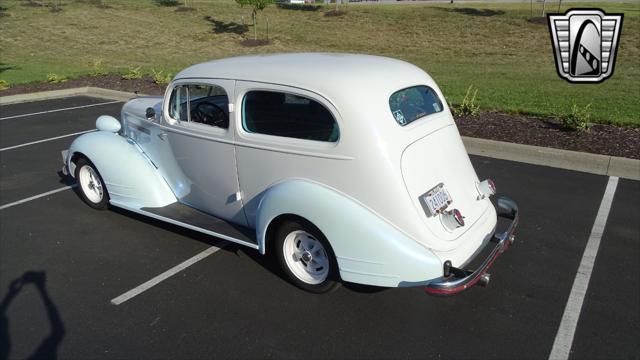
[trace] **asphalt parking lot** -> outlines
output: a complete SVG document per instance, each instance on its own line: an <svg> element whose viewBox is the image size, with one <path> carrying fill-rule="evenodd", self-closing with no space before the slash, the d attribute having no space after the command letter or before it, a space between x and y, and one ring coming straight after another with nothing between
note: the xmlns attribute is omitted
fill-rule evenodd
<svg viewBox="0 0 640 360"><path fill-rule="evenodd" d="M82 97L1 106L0 114L0 359L38 356L68 358L323 358L461 358L548 359L560 330L576 277L610 179L602 176L475 156L471 158L480 178L492 177L500 192L518 201L522 216L515 245L498 259L491 271L493 279L487 288L476 287L451 298L429 297L420 289L381 289L346 284L331 294L313 295L300 291L282 278L275 261L246 248L120 210L94 211L82 202L72 188L73 184L60 175L61 155L78 133L93 129L96 116L103 114L118 116L122 103ZM570 316L579 316L569 358L640 358L640 207L640 181L618 180L581 310ZM221 249L116 306L110 301L206 250Z"/></svg>

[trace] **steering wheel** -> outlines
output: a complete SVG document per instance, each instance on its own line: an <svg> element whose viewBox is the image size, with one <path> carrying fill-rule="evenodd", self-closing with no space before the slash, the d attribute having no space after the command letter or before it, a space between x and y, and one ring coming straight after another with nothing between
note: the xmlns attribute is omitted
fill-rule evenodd
<svg viewBox="0 0 640 360"><path fill-rule="evenodd" d="M192 121L209 125L221 127L227 127L226 122L228 121L227 116L225 112L221 107L216 104L211 102L204 101L199 103L192 109L191 113Z"/></svg>

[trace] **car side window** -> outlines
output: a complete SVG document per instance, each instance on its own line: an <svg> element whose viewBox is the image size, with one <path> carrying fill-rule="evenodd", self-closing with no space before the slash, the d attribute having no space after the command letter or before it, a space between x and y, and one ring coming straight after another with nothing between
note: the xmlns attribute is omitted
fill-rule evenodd
<svg viewBox="0 0 640 360"><path fill-rule="evenodd" d="M188 106L187 102L188 98L187 93L187 86L177 86L173 91L170 99L169 110L170 117L175 120L186 122L188 122Z"/></svg>
<svg viewBox="0 0 640 360"><path fill-rule="evenodd" d="M218 127L227 129L229 125L228 98L226 92L222 87L214 85L196 84L188 84L175 87L170 98L169 109L169 113L172 119L182 122L195 123Z"/></svg>
<svg viewBox="0 0 640 360"><path fill-rule="evenodd" d="M339 137L339 130L336 120L328 109L318 102L303 96L281 92L269 91L251 91L244 95L242 121L243 128L246 132L293 138L328 142L336 142Z"/></svg>

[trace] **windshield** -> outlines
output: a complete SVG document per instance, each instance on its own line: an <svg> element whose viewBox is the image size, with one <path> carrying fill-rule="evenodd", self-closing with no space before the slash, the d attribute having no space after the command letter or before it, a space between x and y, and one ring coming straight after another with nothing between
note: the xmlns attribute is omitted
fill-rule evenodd
<svg viewBox="0 0 640 360"><path fill-rule="evenodd" d="M443 110L442 104L434 90L427 86L420 85L400 90L392 94L389 100L390 109L396 121L402 126L406 125L414 121L427 115L439 112Z"/></svg>

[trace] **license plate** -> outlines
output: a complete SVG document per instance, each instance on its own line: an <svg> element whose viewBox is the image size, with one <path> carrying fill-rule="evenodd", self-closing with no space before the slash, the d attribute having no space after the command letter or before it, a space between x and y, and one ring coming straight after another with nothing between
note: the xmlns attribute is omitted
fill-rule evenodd
<svg viewBox="0 0 640 360"><path fill-rule="evenodd" d="M423 195L423 200L432 216L433 215L440 213L446 209L446 208L452 201L451 197L446 189L442 183L441 183Z"/></svg>

